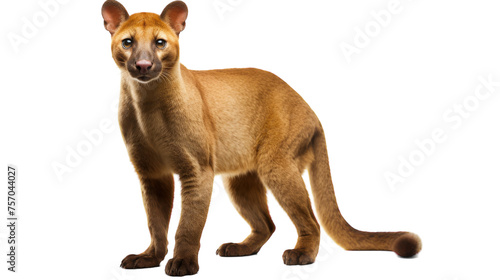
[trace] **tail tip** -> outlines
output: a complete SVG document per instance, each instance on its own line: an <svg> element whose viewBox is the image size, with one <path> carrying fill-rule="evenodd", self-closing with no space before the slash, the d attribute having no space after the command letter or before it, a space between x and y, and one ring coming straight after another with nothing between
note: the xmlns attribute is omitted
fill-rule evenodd
<svg viewBox="0 0 500 280"><path fill-rule="evenodd" d="M405 258L409 258L414 256L419 253L422 247L422 242L418 235L408 232L403 234L396 239L393 244L393 251L399 256Z"/></svg>

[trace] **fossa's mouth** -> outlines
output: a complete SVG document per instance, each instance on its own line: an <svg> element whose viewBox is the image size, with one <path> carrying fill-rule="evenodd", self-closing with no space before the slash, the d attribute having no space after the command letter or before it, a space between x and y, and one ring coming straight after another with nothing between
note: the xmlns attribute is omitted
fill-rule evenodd
<svg viewBox="0 0 500 280"><path fill-rule="evenodd" d="M148 74L144 75L135 75L132 73L130 73L132 78L133 78L139 82L143 83L147 83L157 79L160 76L158 75L152 75Z"/></svg>
<svg viewBox="0 0 500 280"><path fill-rule="evenodd" d="M152 77L146 76L141 76L137 77L138 80L142 82L147 82L153 79Z"/></svg>

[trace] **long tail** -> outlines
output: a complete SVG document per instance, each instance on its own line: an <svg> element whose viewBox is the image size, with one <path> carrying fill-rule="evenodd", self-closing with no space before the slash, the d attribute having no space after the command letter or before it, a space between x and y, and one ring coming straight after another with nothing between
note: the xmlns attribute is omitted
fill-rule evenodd
<svg viewBox="0 0 500 280"><path fill-rule="evenodd" d="M340 213L335 196L330 170L324 134L321 128L314 137L313 142L314 159L309 168L309 175L314 199L320 222L325 230L334 241L346 250L378 250L393 251L398 255L402 257L411 257L415 255L420 251L422 246L420 238L416 234L408 232L367 232L358 230L349 225Z"/></svg>

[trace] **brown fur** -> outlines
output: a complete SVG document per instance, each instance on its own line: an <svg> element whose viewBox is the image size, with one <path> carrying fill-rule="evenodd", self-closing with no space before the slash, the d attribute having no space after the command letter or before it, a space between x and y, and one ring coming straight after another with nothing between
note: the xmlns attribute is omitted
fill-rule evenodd
<svg viewBox="0 0 500 280"><path fill-rule="evenodd" d="M181 197L182 201L181 219L177 230L173 258L166 264L166 273L170 275L184 275L197 273L201 233L205 223L210 201L214 174L222 174L226 188L237 210L252 228L250 235L240 243L222 244L216 252L221 256L239 256L256 254L273 233L275 228L268 211L265 188L270 190L296 226L298 238L295 248L283 252L283 262L289 265L308 264L314 262L319 246L320 227L315 217L301 174L307 168L310 174L312 191L320 221L327 232L338 244L349 250L392 250L402 257L409 257L419 253L421 242L417 235L405 232L365 232L354 229L344 220L337 206L330 173L324 133L318 118L301 97L281 79L271 73L256 69L233 69L202 71L191 71L179 63L179 50L178 35L184 28L188 10L184 3L177 1L170 3L161 14L141 13L129 16L121 4L113 0L104 2L102 11L106 29L112 34L112 56L122 72L119 118L122 134L131 160L139 176L151 237L151 245L141 254L128 256L121 262L123 268L138 268L158 266L167 253L167 233L172 206L174 185L172 174L178 174L182 185ZM138 65L139 60L153 63L145 75ZM159 49L155 43L159 38L167 41L166 49ZM121 43L127 37L134 41L128 50Z"/></svg>

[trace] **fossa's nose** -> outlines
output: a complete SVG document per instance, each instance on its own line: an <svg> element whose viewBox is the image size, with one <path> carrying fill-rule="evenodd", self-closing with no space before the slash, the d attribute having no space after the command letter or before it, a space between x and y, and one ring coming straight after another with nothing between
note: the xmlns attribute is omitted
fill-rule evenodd
<svg viewBox="0 0 500 280"><path fill-rule="evenodd" d="M152 62L148 60L143 59L136 62L136 65L137 71L138 69L141 74L146 74L152 67L153 63Z"/></svg>

